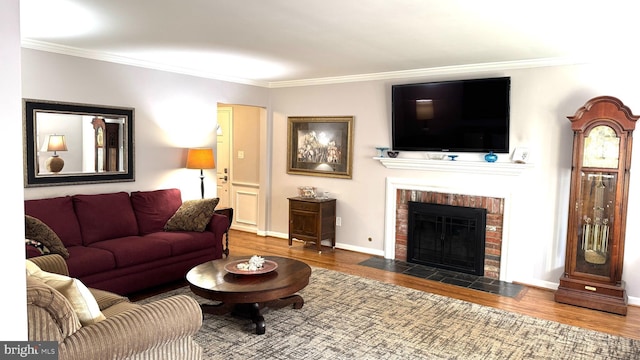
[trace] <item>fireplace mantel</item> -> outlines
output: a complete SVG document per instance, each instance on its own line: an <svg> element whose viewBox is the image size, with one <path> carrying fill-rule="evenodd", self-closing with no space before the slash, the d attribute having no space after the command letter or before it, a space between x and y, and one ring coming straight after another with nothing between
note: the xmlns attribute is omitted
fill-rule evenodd
<svg viewBox="0 0 640 360"><path fill-rule="evenodd" d="M400 158L374 157L374 160L380 161L382 165L390 169L415 170L424 170L452 172L471 173L483 173L493 175L505 175L516 176L521 174L524 170L533 168L533 164L523 164L508 162L496 162L492 163L483 161L464 161L436 160L409 158Z"/></svg>

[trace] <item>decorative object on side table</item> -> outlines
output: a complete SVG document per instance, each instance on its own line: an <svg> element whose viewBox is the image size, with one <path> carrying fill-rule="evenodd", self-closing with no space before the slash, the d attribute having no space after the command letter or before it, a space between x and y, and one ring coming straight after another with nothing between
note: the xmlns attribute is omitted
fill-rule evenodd
<svg viewBox="0 0 640 360"><path fill-rule="evenodd" d="M200 169L201 189L201 195L204 200L204 180L203 169L211 169L215 168L215 164L213 156L213 150L210 148L199 148L197 149L193 148L188 150L186 168L191 169Z"/></svg>
<svg viewBox="0 0 640 360"><path fill-rule="evenodd" d="M399 152L400 151L387 151L387 155L391 158L396 158L398 156Z"/></svg>
<svg viewBox="0 0 640 360"><path fill-rule="evenodd" d="M496 162L498 158L498 156L491 151L489 153L484 156L485 161L490 162Z"/></svg>
<svg viewBox="0 0 640 360"><path fill-rule="evenodd" d="M298 196L304 198L315 198L316 196L316 188L311 186L300 186L302 187L298 187Z"/></svg>

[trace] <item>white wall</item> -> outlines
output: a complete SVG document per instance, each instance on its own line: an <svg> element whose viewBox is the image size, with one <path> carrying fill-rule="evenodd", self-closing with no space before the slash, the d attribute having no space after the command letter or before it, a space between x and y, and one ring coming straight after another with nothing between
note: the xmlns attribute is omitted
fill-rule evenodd
<svg viewBox="0 0 640 360"><path fill-rule="evenodd" d="M268 89L189 76L27 49L22 49L22 97L28 98L135 108L135 182L30 188L24 190L25 198L30 199L81 193L99 193L117 191L150 190L172 187L180 188L184 199L195 199L200 197L200 179L198 170L183 169L186 159L186 147L215 147L216 132L217 103L246 103L265 107L268 101ZM206 195L214 197L216 186L215 169L204 170Z"/></svg>
<svg viewBox="0 0 640 360"><path fill-rule="evenodd" d="M3 131L10 136L4 136L7 147L16 150L5 153L3 164L4 168L2 182L4 190L2 195L4 210L0 220L0 225L3 230L3 249L0 253L0 262L5 283L3 287L8 290L3 295L2 306L0 306L0 318L3 322L0 326L0 338L4 341L18 341L27 339L27 324L25 294L24 249L23 241L24 237L23 212L11 209L23 209L23 192L18 190L22 188L22 152L17 150L22 148L22 128L21 124L22 112L21 108L20 59L20 43L19 0L0 1L0 57L2 61L0 68L0 116L3 120Z"/></svg>
<svg viewBox="0 0 640 360"><path fill-rule="evenodd" d="M273 116L273 174L270 231L274 236L286 236L288 225L286 214L278 210L288 208L287 197L295 196L297 187L304 185L315 186L337 198L337 216L342 217L342 226L337 228L337 242L339 247L381 255L384 245L385 178L389 177L421 179L436 187L497 187L512 193L509 218L509 248L506 266L508 280L556 289L564 267L572 139L570 124L567 118L592 97L606 95L618 97L636 113L640 115L640 99L637 95L636 85L640 79L640 73L616 63L616 66L575 65L495 72L443 75L427 78L378 81L277 89L271 89L271 109ZM511 104L511 148L525 146L530 148L535 166L516 178L508 179L499 176L458 174L425 171L389 170L373 159L376 154L375 146L390 146L390 88L391 84L504 75L512 77ZM287 116L313 116L318 115L355 115L354 161L353 180L286 175ZM640 260L639 225L630 220L628 226L623 277L632 303L640 304ZM633 220L640 210L635 199L639 196L640 176L631 175L629 218ZM632 168L640 169L640 154L634 154ZM638 145L633 153L640 152Z"/></svg>

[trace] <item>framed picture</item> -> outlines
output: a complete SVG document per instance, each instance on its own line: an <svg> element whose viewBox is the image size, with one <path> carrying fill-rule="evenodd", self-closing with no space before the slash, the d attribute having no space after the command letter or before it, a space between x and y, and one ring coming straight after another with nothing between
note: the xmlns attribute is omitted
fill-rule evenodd
<svg viewBox="0 0 640 360"><path fill-rule="evenodd" d="M341 178L352 178L353 120L354 116L341 116L339 117L288 117L287 174L318 176Z"/></svg>

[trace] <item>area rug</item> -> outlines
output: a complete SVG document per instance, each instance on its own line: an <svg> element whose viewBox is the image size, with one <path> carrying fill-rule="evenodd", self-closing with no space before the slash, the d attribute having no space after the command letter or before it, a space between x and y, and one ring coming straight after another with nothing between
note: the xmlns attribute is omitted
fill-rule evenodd
<svg viewBox="0 0 640 360"><path fill-rule="evenodd" d="M637 359L640 353L640 341L607 334L522 315L330 270L314 268L309 285L300 292L306 302L302 309L263 309L267 332L263 335L255 335L255 325L249 320L228 315L222 316L205 314L202 327L195 337L195 341L204 347L204 359L459 359ZM178 294L188 294L202 303L211 303L191 293L187 286L140 301L147 302Z"/></svg>

